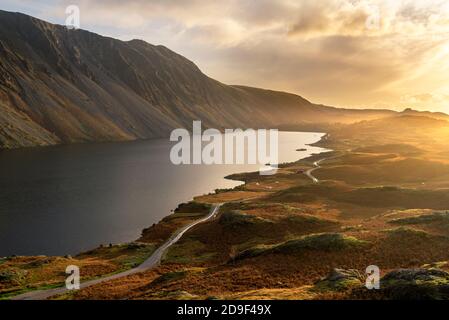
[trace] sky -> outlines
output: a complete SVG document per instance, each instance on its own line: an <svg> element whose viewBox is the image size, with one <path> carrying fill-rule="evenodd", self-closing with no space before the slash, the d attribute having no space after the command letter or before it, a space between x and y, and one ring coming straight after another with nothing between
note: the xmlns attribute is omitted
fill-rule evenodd
<svg viewBox="0 0 449 320"><path fill-rule="evenodd" d="M161 44L183 55L193 61L208 75L224 83L254 86L296 93L314 102L338 107L403 109L409 107L416 109L449 112L449 1L445 0L214 0L46 0L38 2L34 0L1 0L0 9L25 13L54 23L65 24L67 5L77 5L80 10L80 28L122 40L141 39L153 44Z"/></svg>

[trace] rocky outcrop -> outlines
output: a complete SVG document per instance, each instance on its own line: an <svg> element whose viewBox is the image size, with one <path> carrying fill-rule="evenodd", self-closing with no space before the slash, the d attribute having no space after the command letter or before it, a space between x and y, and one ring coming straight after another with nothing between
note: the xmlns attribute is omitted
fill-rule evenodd
<svg viewBox="0 0 449 320"><path fill-rule="evenodd" d="M347 290L351 288L360 286L362 285L363 277L359 271L354 269L341 269L335 268L325 277L321 279L316 283L315 282L314 290L321 291L342 291Z"/></svg>
<svg viewBox="0 0 449 320"><path fill-rule="evenodd" d="M449 299L449 273L439 269L403 269L395 270L385 275L381 280L381 289L385 297L389 299L410 300L430 300Z"/></svg>

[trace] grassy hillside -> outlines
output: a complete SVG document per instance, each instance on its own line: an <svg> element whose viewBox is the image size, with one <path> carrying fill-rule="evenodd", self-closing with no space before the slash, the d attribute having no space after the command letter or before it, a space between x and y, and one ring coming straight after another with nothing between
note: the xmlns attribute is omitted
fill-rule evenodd
<svg viewBox="0 0 449 320"><path fill-rule="evenodd" d="M190 230L164 256L160 266L147 272L99 284L59 298L72 299L204 299L217 298L240 299L449 299L446 288L449 283L449 164L447 160L449 131L449 122L413 115L335 126L320 144L335 150L282 166L275 176L261 176L257 174L239 174L232 177L245 181L245 185L215 194L200 196L191 203L183 205L172 215L144 231L139 241L151 246L161 243L182 226L206 214L209 204L224 203L217 217ZM25 257L8 257L0 265L0 274L10 275L19 281L24 269L31 274L61 270L63 264L50 262L43 270L23 262ZM373 264L379 266L382 278L380 290L370 291L365 288L366 267ZM114 248L103 248L74 258L92 259L98 263L115 264ZM313 174L321 180L316 184L302 172L313 167L313 161L326 158ZM11 283L4 285L3 292L10 292L21 288ZM91 267L82 259L83 266L88 274ZM128 259L138 255L130 251ZM108 260L108 249L113 260Z"/></svg>

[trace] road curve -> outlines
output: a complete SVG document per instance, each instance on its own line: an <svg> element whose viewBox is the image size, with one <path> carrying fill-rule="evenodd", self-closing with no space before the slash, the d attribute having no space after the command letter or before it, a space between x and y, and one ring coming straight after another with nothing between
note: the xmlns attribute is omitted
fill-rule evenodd
<svg viewBox="0 0 449 320"><path fill-rule="evenodd" d="M106 277L88 281L80 284L81 289L104 282L146 271L153 268L159 264L163 255L169 247L176 243L187 231L196 225L204 222L214 217L218 214L219 208L224 204L214 204L211 209L209 214L204 218L197 220L182 228L162 245L146 260L138 266L132 269ZM11 300L43 300L53 296L65 293L69 291L64 287L60 287L54 289L31 291L11 298Z"/></svg>
<svg viewBox="0 0 449 320"><path fill-rule="evenodd" d="M304 174L308 177L315 183L319 183L319 179L318 179L312 175L313 172L318 169L321 168L320 163L329 158L324 158L319 160L313 163L314 167L304 172Z"/></svg>

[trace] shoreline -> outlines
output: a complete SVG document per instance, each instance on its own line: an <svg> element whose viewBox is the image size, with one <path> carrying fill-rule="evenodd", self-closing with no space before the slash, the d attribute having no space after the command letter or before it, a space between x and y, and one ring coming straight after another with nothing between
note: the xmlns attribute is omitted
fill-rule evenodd
<svg viewBox="0 0 449 320"><path fill-rule="evenodd" d="M222 189L218 189L208 194L194 195L187 203L195 202L198 197L202 197L210 195L216 195L219 193L227 193L237 191L248 182L233 176L244 175L258 174L258 170L253 172L245 172L235 173L222 177L225 179L242 182L239 185L231 188ZM159 225L176 214L176 211L186 203L179 203L174 213L168 215L163 218L152 226L151 227L143 228L141 232L141 237L135 240L114 245L114 246L119 245L117 246L128 245L134 243L139 243L144 236L145 232L150 232L147 230ZM95 284L99 282L116 279L117 278L126 276L134 268L132 268L119 272L120 276L112 275L99 276L98 280L87 280L87 283L93 282ZM310 161L307 159L312 159L326 153L332 152L332 150L325 150L328 148L323 148L324 150L318 153L312 154L304 158L300 158L296 160L279 164L280 169L284 167L300 161ZM20 296L12 296L12 298L21 296L25 297L32 295L33 292L41 291L41 289L37 288L24 294L19 294ZM101 244L99 247L86 251L78 253L75 257L89 253L103 247ZM323 136L317 141L306 145L307 146L314 146L322 141L327 134L322 132ZM181 226L172 233L168 239L179 232L183 227ZM18 257L35 257L33 256L15 256ZM200 218L193 221L199 221L204 218ZM159 245L158 250L163 245ZM52 257L61 257L59 256L49 256ZM40 256L43 257L50 257L48 256ZM53 290L58 291L58 288Z"/></svg>
<svg viewBox="0 0 449 320"><path fill-rule="evenodd" d="M240 183L238 185L221 188L220 186L211 189L201 194L192 194L189 199L187 197L176 204L176 206L169 210L168 214L160 218L160 220L154 222L153 224L158 224L165 218L169 217L176 208L183 204L194 200L195 198L207 195L212 195L217 192L228 192L245 185L245 181L232 177L236 175L245 175L255 173L258 171L237 171L220 177L220 181L224 181L228 180ZM6 152L33 152L37 150L42 151L53 149L72 147L76 148L80 147L90 147L94 148L96 144L103 145L117 145L133 143L140 143L152 140L158 141L162 138L151 138L149 139L140 139L129 141L111 141L88 143L66 144L60 144L52 146L38 146L27 148L5 149ZM106 246L111 243L119 245L133 242L140 238L142 232L151 225L145 225L136 230L136 238L131 238L116 242L112 240L104 241L100 240L98 244L84 248L80 250L69 251L65 251L58 254L47 254L43 253L29 254L17 254L13 251L11 255L0 256L0 258L4 258L12 256L54 256L77 255L90 251L100 246ZM318 132L310 130L312 131L281 131L279 132L296 133L303 133L318 134L323 135L315 142L304 144L304 146L319 147L322 147L318 145L328 134L324 132ZM320 153L312 154L304 158L298 158L294 160L277 164L281 168L285 166L298 161L305 160L316 155L325 153L330 151L323 150Z"/></svg>
<svg viewBox="0 0 449 320"><path fill-rule="evenodd" d="M449 261L446 219L449 206L449 180L443 178L449 173L449 162L442 158L441 145L446 145L444 135L431 146L427 142L429 137L439 137L429 129L427 135L418 137L399 126L392 126L390 121L405 125L404 119L396 119L362 124L332 131L314 144L334 151L319 153L281 166L277 175L262 177L257 172L231 175L224 178L244 181L243 187L229 188L224 192L194 198L193 202L183 205L148 232L147 244L171 235L180 226L205 215L204 204L225 203L217 218L193 229L168 250L160 266L148 272L114 281L61 297L67 299L135 299L142 300L165 299L169 300L190 299L308 299L392 299L402 290L385 275L393 276L405 272L411 275L418 268L424 275L432 268L440 268L438 272L444 275L443 287L449 280ZM373 264L373 259L382 272L388 290L372 292L364 291L363 283L354 279L342 286L333 280L334 270L365 272L366 267ZM28 266L38 259L28 259L24 268L19 258L3 262L0 269L31 270ZM314 184L304 173L321 159L331 157L313 176L320 181ZM61 278L62 268L49 265L38 270L53 269L51 282ZM91 255L80 258L97 259L102 252L95 251ZM443 286L432 283L430 288L436 292ZM112 249L106 248L101 251L110 254ZM409 168L412 163L417 169L411 172ZM416 292L422 292L423 286L418 286ZM30 288L36 283L30 280Z"/></svg>
<svg viewBox="0 0 449 320"><path fill-rule="evenodd" d="M235 191L239 188L246 185L247 182L238 178L233 176L251 175L260 173L257 171L250 172L241 172L233 173L222 178L224 179L241 182L239 185L231 188L216 189L211 192L207 194L198 195L194 195L187 203L194 201L196 198L213 195L217 195L217 191L222 192L231 192ZM317 156L323 154L334 152L334 150L328 149L320 146L318 147L322 148L326 150L316 154L312 154L309 156L304 158L289 162L281 163L279 164L279 168L294 164L295 163L301 161L308 161L309 158L312 158ZM318 146L317 144L323 141L328 135L328 133L314 132L306 132L309 133L324 134L318 141L308 144L304 144L307 146ZM166 216L159 221L160 222L154 223L157 225L165 219L175 214L173 213ZM142 229L142 235L148 228L150 227L145 227L147 228ZM186 203L179 203L177 208L178 208ZM133 241L138 241L140 238L138 239ZM294 132L293 130L288 132ZM295 131L296 132L300 133L299 131Z"/></svg>
<svg viewBox="0 0 449 320"><path fill-rule="evenodd" d="M163 256L170 247L174 244L190 229L199 224L207 221L213 218L218 214L221 204L219 204L212 207L210 213L205 217L197 220L191 223L179 230L163 244L154 251L151 256L138 266L134 268L118 273L112 275L86 281L80 283L80 289L82 289L105 282L144 272L149 270L159 265ZM59 287L54 289L44 290L34 290L26 293L13 296L11 300L42 300L46 299L69 292L69 290L64 287Z"/></svg>

